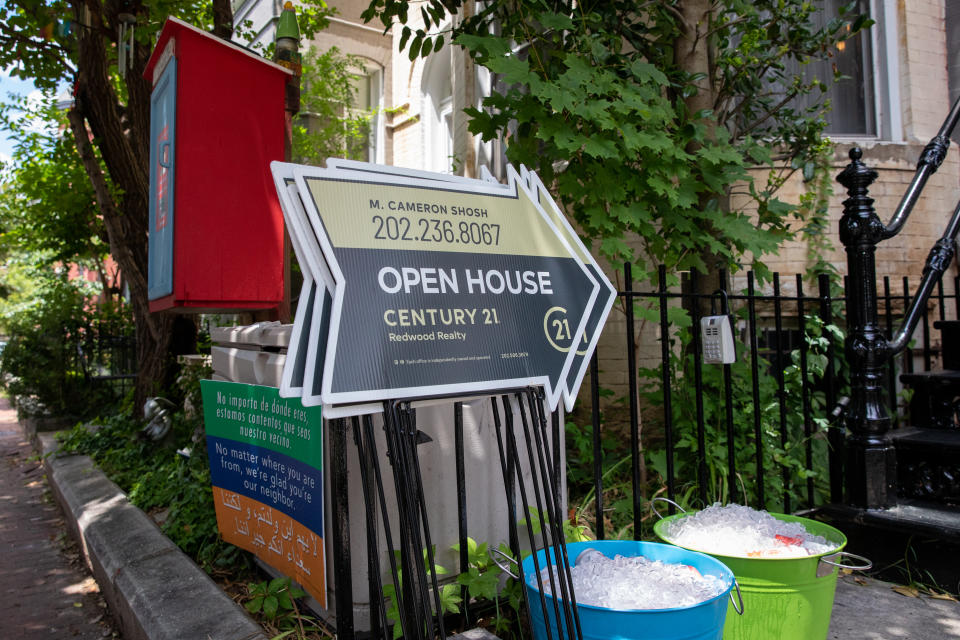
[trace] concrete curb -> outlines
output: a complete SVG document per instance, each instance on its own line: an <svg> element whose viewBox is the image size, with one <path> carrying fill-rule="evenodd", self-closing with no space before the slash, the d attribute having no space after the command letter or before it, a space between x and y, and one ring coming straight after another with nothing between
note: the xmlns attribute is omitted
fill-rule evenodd
<svg viewBox="0 0 960 640"><path fill-rule="evenodd" d="M175 546L145 514L129 502L125 494L99 471L88 456L56 456L57 443L51 433L38 433L36 437L50 486L65 515L66 524L76 539L126 640L181 640L185 638L208 640L267 640L267 636L242 608L230 599L209 576Z"/></svg>

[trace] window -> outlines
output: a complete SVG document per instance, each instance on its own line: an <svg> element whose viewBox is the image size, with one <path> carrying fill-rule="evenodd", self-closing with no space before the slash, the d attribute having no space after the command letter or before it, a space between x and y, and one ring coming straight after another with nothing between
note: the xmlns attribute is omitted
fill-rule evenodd
<svg viewBox="0 0 960 640"><path fill-rule="evenodd" d="M450 174L454 172L453 119L453 106L450 46L444 46L440 51L430 56L425 64L421 84L422 97L421 120L423 127L423 166L425 170Z"/></svg>
<svg viewBox="0 0 960 640"><path fill-rule="evenodd" d="M960 48L960 3L954 2L947 2L945 8L947 47L947 52L957 52ZM950 55L948 59L949 94L951 105L960 97L960 56ZM951 138L960 144L960 129L955 128Z"/></svg>
<svg viewBox="0 0 960 640"><path fill-rule="evenodd" d="M383 144L384 134L382 130L384 126L382 114L382 93L383 72L378 68L374 67L365 69L354 77L353 82L355 90L355 107L350 110L352 115L367 115L370 119L365 153L356 155L364 155L367 162L384 163L384 158Z"/></svg>
<svg viewBox="0 0 960 640"><path fill-rule="evenodd" d="M899 60L896 47L897 37L896 0L858 0L854 12L868 14L877 22L874 26L839 44L830 59L812 62L800 69L805 77L821 79L828 87L826 98L830 100L832 107L825 132L833 137L874 137L896 141L903 139L898 92ZM839 14L840 7L846 5L849 0L819 0L824 10L818 14L817 26L822 26ZM798 106L807 106L820 96L808 96L798 100ZM834 71L845 77L839 82L833 83Z"/></svg>
<svg viewBox="0 0 960 640"><path fill-rule="evenodd" d="M810 67L815 67L817 75L828 80L832 78L835 70L846 78L829 86L826 96L831 100L832 108L826 132L832 134L866 135L873 136L877 135L876 119L870 40L867 33L861 33L851 39L838 43L832 60L812 63ZM823 19L836 14L840 4L839 0L827 0ZM864 11L867 7L859 6L858 11ZM861 0L860 5L867 4Z"/></svg>
<svg viewBox="0 0 960 640"><path fill-rule="evenodd" d="M302 80L301 107L294 130L295 161L306 164L322 165L327 157L344 157L371 162L384 163L384 132L382 96L383 72L378 65L359 62L354 58L345 70L341 61L336 61L329 67L322 61L327 59L322 55L317 57L317 67L306 62Z"/></svg>

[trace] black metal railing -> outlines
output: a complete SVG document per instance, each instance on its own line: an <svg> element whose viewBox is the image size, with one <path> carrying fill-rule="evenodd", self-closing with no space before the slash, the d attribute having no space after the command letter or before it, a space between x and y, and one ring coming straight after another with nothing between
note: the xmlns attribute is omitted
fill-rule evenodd
<svg viewBox="0 0 960 640"><path fill-rule="evenodd" d="M953 259L955 242L960 229L960 202L956 207L941 237L930 250L919 285L896 330L888 336L884 335L878 317L875 253L879 243L900 233L929 176L936 171L945 158L949 147L949 137L960 118L960 99L954 105L939 131L926 147L919 160L914 177L889 223L885 225L874 208L874 201L869 195L869 188L879 174L862 162L862 151L855 146L849 153L850 162L837 179L846 189L848 194L840 224L840 238L846 250L848 267L847 316L850 328L845 347L851 374L851 394L845 422L850 434L847 450L846 501L859 508L885 508L896 501L896 454L889 434L891 418L882 399L889 360L905 349L925 311L928 300Z"/></svg>
<svg viewBox="0 0 960 640"><path fill-rule="evenodd" d="M119 321L94 321L65 332L63 338L64 371L81 376L86 387L93 385L106 389L113 393L117 399L121 398L133 387L137 374L136 336L131 324Z"/></svg>
<svg viewBox="0 0 960 640"><path fill-rule="evenodd" d="M661 268L656 289L636 290L632 283L630 266L625 264L620 297L627 327L622 348L629 356L637 351L638 341L649 340L634 320L634 304L648 309L645 317L659 317L660 362L640 369L640 376L632 376L621 401L629 405L629 433L638 434L641 417L646 441L642 450L649 452L652 443L661 443L666 462L662 474L644 487L640 481L640 444L631 437L633 523L640 536L650 533L643 523L652 515L645 499L662 490L668 498L698 508L720 499L788 513L817 507L826 502L843 503L843 482L845 429L832 414L846 394L850 372L842 356L846 298L825 274L820 276L812 293L800 275L788 278L776 273L762 289L751 271L741 278L744 286L723 292L724 311L734 316L741 378L734 383L733 365L705 364L701 355L700 308L694 301L717 296L692 294L668 288L666 271ZM905 408L898 379L900 373L938 366L939 346L932 341L931 320L960 316L960 279L954 279L949 293L941 281L930 307L923 307L913 339L886 372L886 406L899 425ZM605 537L604 457L620 454L601 450L601 433L607 428L599 402L605 371L615 376L616 368L594 356L588 380L594 450L593 491L597 497L592 509L598 537ZM913 299L909 278L902 278L902 291L895 291L888 276L883 281L881 320L890 333L900 324ZM678 476L677 444L680 430L693 435L695 467ZM724 464L725 493L711 492L707 463ZM670 305L690 309L689 328L667 322ZM772 474L780 478L780 490L772 496L767 488ZM636 389L658 383L660 390L640 395ZM789 446L794 456L785 464L780 458ZM688 405L679 412L676 407L679 393ZM722 441L724 452L710 451L711 445ZM633 358L626 358L629 371L638 370ZM712 383L705 382L705 372L713 369ZM784 291L787 282L793 286L790 294ZM811 356L820 362L811 366Z"/></svg>

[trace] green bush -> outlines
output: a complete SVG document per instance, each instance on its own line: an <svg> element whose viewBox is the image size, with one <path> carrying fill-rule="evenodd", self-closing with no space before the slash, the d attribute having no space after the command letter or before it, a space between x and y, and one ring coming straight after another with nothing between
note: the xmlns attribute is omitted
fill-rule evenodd
<svg viewBox="0 0 960 640"><path fill-rule="evenodd" d="M106 307L92 308L88 301L92 292L84 281L69 281L64 273L41 272L37 274L37 291L28 301L6 310L4 321L9 337L0 359L0 372L5 389L13 396L32 399L33 412L74 416L80 419L87 418L121 401L120 394L106 381L92 378L83 367L90 362L85 357L84 348L95 336L93 327L102 322L120 332L129 331L130 324L123 314Z"/></svg>
<svg viewBox="0 0 960 640"><path fill-rule="evenodd" d="M826 325L817 316L806 316L807 399L811 434L805 433L801 355L799 349L783 354L790 359L783 370L784 391L781 397L771 363L761 359L758 389L761 430L760 448L764 457L764 477L756 476L756 435L754 431L754 404L751 384L752 372L749 356L742 354L731 367L731 384L735 465L736 469L737 502L777 511L784 511L783 495L788 494L792 505L806 504L806 480L813 479L815 506L825 501L829 492L827 469L828 444L826 435L828 426L824 376L829 364L827 353L831 342L838 353L843 342L843 333L835 325ZM689 382L694 364L689 333L681 335L682 355L672 353L670 366L673 418L675 474L679 482L677 489L684 506L704 507L715 501L726 503L733 499L728 493L728 449L724 392L723 367L702 365L700 397L703 407L707 505L695 500L697 472L700 457L697 428L697 388ZM661 368L641 369L642 397L653 407L662 408ZM666 481L666 449L648 451L648 465ZM841 392L844 384L840 360L835 352L836 385ZM780 432L781 399L784 404L785 443ZM812 466L808 466L805 455L808 443L812 448ZM763 483L765 504L759 504L757 488Z"/></svg>
<svg viewBox="0 0 960 640"><path fill-rule="evenodd" d="M133 419L129 413L110 417L97 427L79 425L59 435L61 451L90 455L101 470L124 491L135 506L155 516L164 534L208 572L223 568L242 569L249 567L249 556L238 548L223 541L217 529L215 511L205 441L198 437L199 414L188 415L179 410L173 414L171 444L160 444L142 436L143 423ZM197 401L198 381L202 375L191 368L181 378L184 395Z"/></svg>

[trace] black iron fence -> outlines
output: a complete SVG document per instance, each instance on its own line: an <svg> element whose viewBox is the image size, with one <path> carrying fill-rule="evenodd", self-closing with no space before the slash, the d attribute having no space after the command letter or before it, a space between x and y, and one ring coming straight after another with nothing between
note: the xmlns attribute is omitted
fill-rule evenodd
<svg viewBox="0 0 960 640"><path fill-rule="evenodd" d="M136 340L128 323L91 320L81 317L50 327L53 323L33 325L25 324L15 329L4 345L0 367L8 393L19 398L18 407L29 414L80 417L96 412L122 398L132 385L136 374Z"/></svg>
<svg viewBox="0 0 960 640"><path fill-rule="evenodd" d="M62 350L64 362L64 375L82 378L86 387L92 386L109 391L117 398L121 398L133 387L137 374L136 335L129 322L99 320L63 331Z"/></svg>
<svg viewBox="0 0 960 640"><path fill-rule="evenodd" d="M621 401L628 406L628 424L611 427L619 433L629 433L629 451L624 445L604 446L604 433L609 429L600 400L605 375L616 369L594 356L589 383L593 408L589 424L593 445L592 521L598 538L623 530L609 516L613 507L605 501L605 476L611 458L629 453L633 528L639 538L651 532L649 499L657 494L697 509L715 501L736 502L786 513L844 501L844 427L841 421L850 377L844 354L846 290L822 274L811 287L798 275L787 279L778 273L761 286L752 272L734 280L728 290L698 295L667 286L667 273L661 268L656 289L634 290L629 263L623 270L624 290L619 293L626 325L635 329L624 333L629 385ZM960 279L954 278L949 292L940 281L930 305L923 307L922 317L908 348L895 359L886 376L886 402L897 426L907 419L905 395L899 383L899 374L939 367L940 343L932 328L933 321L960 317ZM705 364L701 321L704 305L696 301L711 302L716 314L730 314L737 355L736 364ZM891 335L911 303L911 283L905 276L897 287L889 277L883 279L879 299L882 324ZM659 340L660 362L644 365L635 361L639 343L653 339ZM688 309L690 322L682 325L668 321L671 307ZM658 317L656 331L642 330L636 319L639 311L645 318ZM692 275L689 290L697 291L696 274Z"/></svg>

